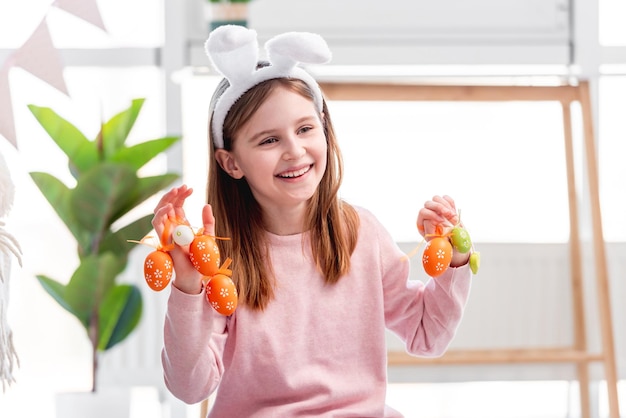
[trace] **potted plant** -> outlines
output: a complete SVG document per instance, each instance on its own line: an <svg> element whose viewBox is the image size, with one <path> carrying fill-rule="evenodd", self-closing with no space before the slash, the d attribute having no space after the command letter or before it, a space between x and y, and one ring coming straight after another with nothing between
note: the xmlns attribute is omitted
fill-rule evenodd
<svg viewBox="0 0 626 418"><path fill-rule="evenodd" d="M178 141L179 137L169 136L127 146L126 141L144 103L144 99L134 99L128 108L102 124L100 131L94 140L89 140L81 131L50 108L29 105L30 110L37 120L68 158L68 168L75 181L74 187L69 187L53 175L43 172L31 172L30 176L75 239L79 264L66 285L43 274L37 275L37 279L50 296L77 319L84 328L92 348L92 393L97 391L98 356L126 339L138 325L142 311L142 299L140 289L132 284L118 283L117 278L126 268L131 250L137 245L127 241L143 237L151 231L152 213L128 222L121 218L144 201L175 181L180 176L170 173L146 177L138 176L139 169Z"/></svg>
<svg viewBox="0 0 626 418"><path fill-rule="evenodd" d="M220 26L228 24L247 26L248 16L248 3L252 0L206 0L208 20L210 22L209 29L211 31Z"/></svg>

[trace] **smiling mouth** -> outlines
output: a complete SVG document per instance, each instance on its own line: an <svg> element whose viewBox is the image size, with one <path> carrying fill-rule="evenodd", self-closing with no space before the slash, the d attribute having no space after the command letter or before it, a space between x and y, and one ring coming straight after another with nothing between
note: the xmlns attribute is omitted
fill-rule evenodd
<svg viewBox="0 0 626 418"><path fill-rule="evenodd" d="M301 176L307 173L311 169L312 165L310 165L301 169L293 171L289 171L278 174L277 177L282 178L296 178Z"/></svg>

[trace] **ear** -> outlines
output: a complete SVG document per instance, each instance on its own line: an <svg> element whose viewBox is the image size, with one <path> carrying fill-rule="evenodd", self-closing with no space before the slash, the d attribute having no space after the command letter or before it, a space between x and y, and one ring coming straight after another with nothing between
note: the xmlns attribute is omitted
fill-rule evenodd
<svg viewBox="0 0 626 418"><path fill-rule="evenodd" d="M238 166L234 157L230 152L223 149L216 149L215 152L215 158L223 170L232 177L236 179L240 179L245 175Z"/></svg>

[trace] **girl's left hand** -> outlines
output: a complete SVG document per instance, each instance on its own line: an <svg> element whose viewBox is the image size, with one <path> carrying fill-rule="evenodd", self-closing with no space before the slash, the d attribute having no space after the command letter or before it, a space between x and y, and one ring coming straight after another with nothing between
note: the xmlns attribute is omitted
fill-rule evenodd
<svg viewBox="0 0 626 418"><path fill-rule="evenodd" d="M420 234L427 240L431 238L430 234L435 234L437 226L443 227L443 234L450 232L452 228L460 222L454 200L449 196L445 195L441 196L437 195L430 200L425 202L423 208L419 210L417 221L417 228ZM453 249L453 254L451 264L452 267L457 267L468 262L470 254L468 253L463 254Z"/></svg>

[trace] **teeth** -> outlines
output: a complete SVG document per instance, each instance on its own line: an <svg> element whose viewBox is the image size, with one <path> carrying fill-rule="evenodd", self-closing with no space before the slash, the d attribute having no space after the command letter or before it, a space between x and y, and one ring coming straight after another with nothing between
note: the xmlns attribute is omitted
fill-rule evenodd
<svg viewBox="0 0 626 418"><path fill-rule="evenodd" d="M283 173L280 174L279 177L288 178L292 178L300 176L304 174L309 171L310 167L306 167L302 169L301 170Z"/></svg>

